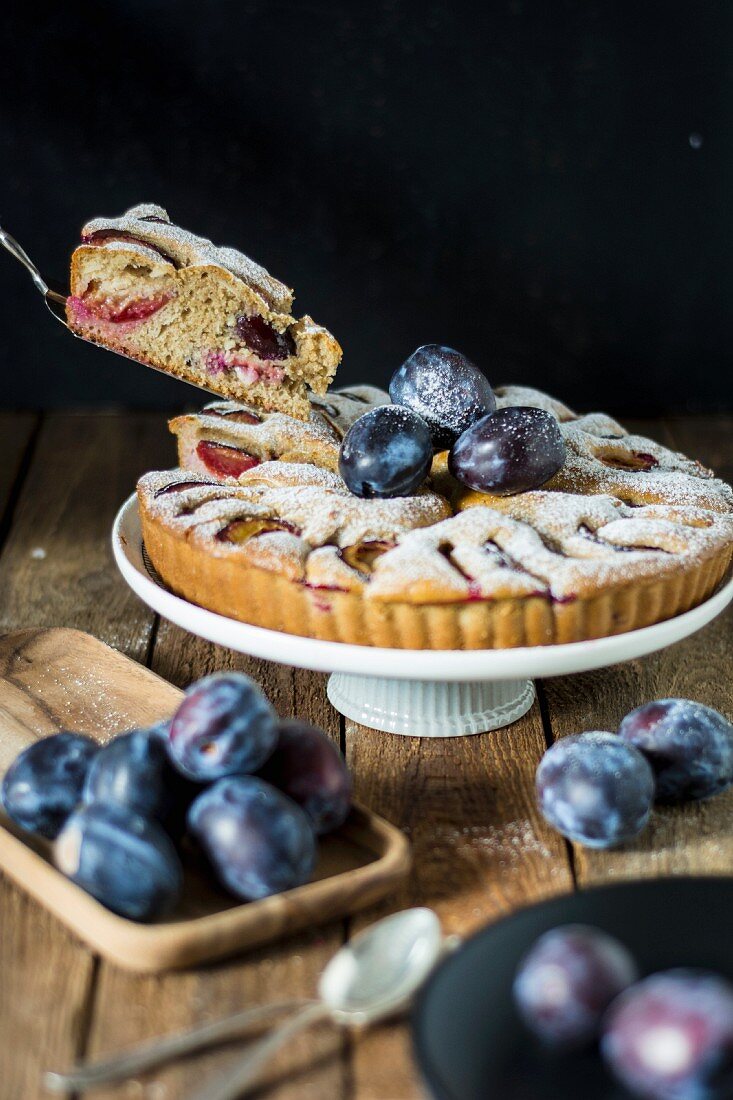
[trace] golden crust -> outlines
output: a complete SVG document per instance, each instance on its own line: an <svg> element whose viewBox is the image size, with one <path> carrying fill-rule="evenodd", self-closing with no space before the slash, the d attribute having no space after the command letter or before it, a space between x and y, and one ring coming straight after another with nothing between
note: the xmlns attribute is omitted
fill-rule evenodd
<svg viewBox="0 0 733 1100"><path fill-rule="evenodd" d="M624 585L566 603L554 603L545 596L509 597L495 601L467 601L460 603L431 603L387 602L363 599L361 590L345 591L307 585L282 573L274 573L234 556L213 558L206 546L158 522L141 495L141 517L144 542L151 561L170 590L203 607L241 621L297 635L353 644L415 649L466 649L550 645L608 636L635 629L678 615L708 598L725 575L730 564L731 548L721 549L693 568L660 580Z"/></svg>

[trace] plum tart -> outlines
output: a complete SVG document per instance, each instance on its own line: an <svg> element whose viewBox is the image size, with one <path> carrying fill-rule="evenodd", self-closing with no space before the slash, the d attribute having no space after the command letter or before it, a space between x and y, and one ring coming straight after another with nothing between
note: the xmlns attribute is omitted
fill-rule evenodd
<svg viewBox="0 0 733 1100"><path fill-rule="evenodd" d="M536 391L509 386L496 391L498 408L520 405L549 412L558 422L567 451L564 465L541 489L500 496L470 490L448 474L446 452L435 457L431 488L423 487L414 496L371 501L352 496L334 472L309 463L265 462L245 473L238 484L223 482L188 469L145 474L138 487L143 536L152 563L165 584L190 601L243 621L305 636L365 645L422 649L501 648L569 642L621 633L672 617L707 599L726 575L733 555L733 490L698 463L626 430L605 414L575 415L568 407Z"/></svg>
<svg viewBox="0 0 733 1100"><path fill-rule="evenodd" d="M96 218L83 227L81 243L71 257L71 293L67 303L68 325L77 335L228 398L307 420L311 412L306 387L324 395L341 358L341 348L333 336L309 317L296 318L292 313L293 292L241 252L216 245L171 223L165 209L144 203L115 218Z"/></svg>

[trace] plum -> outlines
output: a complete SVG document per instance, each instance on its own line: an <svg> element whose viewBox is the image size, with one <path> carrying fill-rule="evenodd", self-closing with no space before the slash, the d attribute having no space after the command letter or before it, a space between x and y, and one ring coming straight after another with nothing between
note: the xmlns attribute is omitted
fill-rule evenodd
<svg viewBox="0 0 733 1100"><path fill-rule="evenodd" d="M673 970L652 975L625 991L612 1005L604 1021L601 1048L604 1059L614 1075L636 1095L657 1100L721 1100L733 1096L733 987L719 976L703 971Z"/></svg>
<svg viewBox="0 0 733 1100"><path fill-rule="evenodd" d="M642 753L624 740L609 732L593 731L566 737L555 743L544 755L536 772L536 788L539 807L546 820L564 836L592 848L609 848L629 840L636 836L646 824L650 815L655 789L653 772Z"/></svg>
<svg viewBox="0 0 733 1100"><path fill-rule="evenodd" d="M395 405L378 406L363 414L349 429L342 441L339 458L339 472L351 492L361 498L388 498L410 495L418 489L429 473L433 455L430 433L426 422L409 408Z"/></svg>
<svg viewBox="0 0 733 1100"><path fill-rule="evenodd" d="M568 925L551 930L540 937L520 963L513 985L514 1001L525 1024L547 1044L569 1047L584 1045L596 1038L603 1014L615 997L634 982L638 976L635 962L627 949L611 936L597 929L582 925Z"/></svg>
<svg viewBox="0 0 733 1100"><path fill-rule="evenodd" d="M2 800L8 816L26 830L38 833L53 840L80 800L87 771L99 747L89 736L65 731L37 740L20 753L5 775L2 788Z"/></svg>
<svg viewBox="0 0 733 1100"><path fill-rule="evenodd" d="M298 720L288 720L280 723L278 730L278 741L274 752L259 773L262 778L285 793L305 811L318 835L327 833L339 827L347 817L351 805L352 781L343 756L331 739L319 728Z"/></svg>
<svg viewBox="0 0 733 1100"><path fill-rule="evenodd" d="M182 828L188 806L199 788L185 778L171 765L163 726L150 729L138 729L121 734L100 749L91 764L87 773L83 791L83 800L87 803L117 804L157 820L172 831L177 832Z"/></svg>
<svg viewBox="0 0 733 1100"><path fill-rule="evenodd" d="M654 701L633 710L620 722L619 735L642 752L655 772L657 801L669 803L707 798L724 790L733 783L733 725L717 711L694 701L673 698Z"/></svg>
<svg viewBox="0 0 733 1100"><path fill-rule="evenodd" d="M77 809L67 820L55 843L54 858L56 866L73 881L115 913L139 921L147 921L165 914L174 907L181 894L183 875L182 866L171 840L159 824L124 806L94 803Z"/></svg>
<svg viewBox="0 0 733 1100"><path fill-rule="evenodd" d="M510 495L539 488L558 472L565 460L565 445L557 419L546 411L530 407L513 406L500 409L476 422L461 435L451 450L448 463L450 472L458 481L475 490L500 495Z"/></svg>
<svg viewBox="0 0 733 1100"><path fill-rule="evenodd" d="M254 682L245 675L235 672L220 672L202 679L190 687L171 722L169 733L170 754L174 764L189 779L200 782L211 782L229 775L246 774L257 771L273 751L277 742L277 720L273 708Z"/></svg>
<svg viewBox="0 0 733 1100"><path fill-rule="evenodd" d="M305 883L310 877L315 866L316 852L315 834L308 818L302 809L284 794L260 778L248 776L236 776L220 780L198 796L189 809L188 818L189 829L204 851L223 885L238 898L254 901Z"/></svg>
<svg viewBox="0 0 733 1100"><path fill-rule="evenodd" d="M389 390L392 403L409 408L422 417L428 426L434 447L438 449L449 447L473 424L496 408L496 399L490 384L481 370L462 353L450 347L432 344L418 347L397 370L390 381Z"/></svg>

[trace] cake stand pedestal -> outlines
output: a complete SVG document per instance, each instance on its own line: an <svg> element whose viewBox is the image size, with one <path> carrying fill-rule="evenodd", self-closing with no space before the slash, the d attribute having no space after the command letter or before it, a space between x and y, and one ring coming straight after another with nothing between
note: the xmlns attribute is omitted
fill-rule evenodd
<svg viewBox="0 0 733 1100"><path fill-rule="evenodd" d="M327 689L328 698L336 709L347 717L363 725L386 732L426 737L450 737L490 731L515 722L531 708L536 695L532 680L450 682L394 679L334 672L329 679Z"/></svg>
<svg viewBox="0 0 733 1100"><path fill-rule="evenodd" d="M331 703L345 716L370 727L392 733L432 737L449 737L483 732L506 726L519 719L531 707L534 697L533 678L570 674L608 666L643 656L684 639L710 622L733 600L733 577L703 604L675 618L633 632L584 642L518 649L450 651L386 649L315 640L256 627L210 612L168 591L144 557L137 503L134 494L122 507L114 523L112 539L114 557L125 580L146 604L170 621L196 635L239 652L288 665L331 673L327 691Z"/></svg>

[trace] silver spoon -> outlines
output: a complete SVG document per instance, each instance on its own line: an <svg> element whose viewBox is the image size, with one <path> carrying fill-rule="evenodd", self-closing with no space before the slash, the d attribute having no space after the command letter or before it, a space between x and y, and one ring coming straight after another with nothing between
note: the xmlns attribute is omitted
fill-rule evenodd
<svg viewBox="0 0 733 1100"><path fill-rule="evenodd" d="M115 1083L142 1072L148 1071L177 1057L193 1053L241 1035L246 1029L284 1012L301 1010L321 1003L310 999L296 999L252 1008L222 1019L207 1023L185 1031L149 1041L115 1055L90 1063L77 1065L64 1072L48 1071L43 1082L51 1092L79 1092L105 1084ZM327 973L335 962L365 939L371 940L372 935L384 936L383 926L392 927L393 922L418 923L414 915L428 914L428 919L421 917L419 922L437 926L437 920L430 910L412 909L377 923L354 939L348 947L341 950L330 963L321 980L325 982ZM457 941L453 938L440 943L443 948Z"/></svg>
<svg viewBox="0 0 733 1100"><path fill-rule="evenodd" d="M318 1001L302 1009L263 1040L251 1046L241 1060L191 1094L190 1100L227 1100L240 1095L255 1082L264 1063L294 1035L321 1020L328 1019L341 1026L366 1026L397 1013L408 1005L445 950L457 943L456 939L444 940L436 913L426 908L412 908L383 919L362 932L337 952L322 973L318 986Z"/></svg>
<svg viewBox="0 0 733 1100"><path fill-rule="evenodd" d="M19 243L0 225L0 244L26 268L39 292L43 295L47 308L57 321L76 337L108 351L114 350L89 340L70 329L66 317L66 304L68 295L60 290L52 287L45 281L39 270ZM219 398L223 395L202 385L187 380L187 384ZM175 376L148 363L142 363L147 367L171 378ZM139 360L115 350L114 354L133 362L140 364Z"/></svg>

